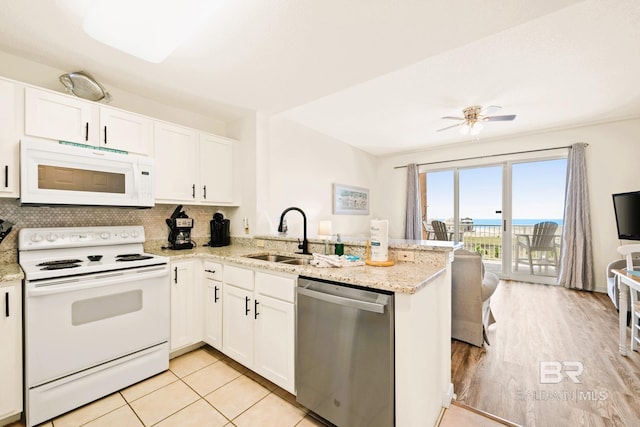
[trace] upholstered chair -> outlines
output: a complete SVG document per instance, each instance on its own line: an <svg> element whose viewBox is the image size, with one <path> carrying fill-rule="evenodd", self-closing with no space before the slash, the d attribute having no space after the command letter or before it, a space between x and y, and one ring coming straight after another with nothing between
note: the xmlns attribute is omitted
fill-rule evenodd
<svg viewBox="0 0 640 427"><path fill-rule="evenodd" d="M461 249L454 251L454 259L452 263L452 338L480 347L485 341L489 344L485 329L495 322L490 305L490 299L497 287L499 280L494 273L486 271L480 254Z"/></svg>

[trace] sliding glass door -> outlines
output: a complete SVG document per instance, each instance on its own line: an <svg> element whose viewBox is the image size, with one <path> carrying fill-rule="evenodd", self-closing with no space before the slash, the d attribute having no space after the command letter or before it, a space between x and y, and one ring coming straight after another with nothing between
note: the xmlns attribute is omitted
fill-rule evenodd
<svg viewBox="0 0 640 427"><path fill-rule="evenodd" d="M508 161L493 165L430 171L424 171L426 182L425 228L430 231L427 238L436 239L430 225L433 219L446 222L449 238L463 243L465 249L482 254L486 268L504 278L541 283L555 283L562 249L561 240L563 221L566 163L566 158L527 161Z"/></svg>

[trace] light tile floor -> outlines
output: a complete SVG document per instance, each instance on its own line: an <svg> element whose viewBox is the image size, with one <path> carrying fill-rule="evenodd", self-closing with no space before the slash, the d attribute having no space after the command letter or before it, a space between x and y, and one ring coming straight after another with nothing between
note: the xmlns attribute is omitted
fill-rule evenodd
<svg viewBox="0 0 640 427"><path fill-rule="evenodd" d="M232 426L243 427L312 427L323 426L308 415L306 409L296 403L294 396L210 347L206 346L171 360L169 370L40 425L42 427L71 427L80 426L103 427L175 426L222 427ZM15 422L11 427L24 426Z"/></svg>

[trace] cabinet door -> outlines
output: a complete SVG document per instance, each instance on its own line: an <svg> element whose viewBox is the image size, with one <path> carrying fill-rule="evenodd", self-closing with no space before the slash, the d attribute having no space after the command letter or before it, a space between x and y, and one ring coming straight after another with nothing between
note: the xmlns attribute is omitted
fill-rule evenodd
<svg viewBox="0 0 640 427"><path fill-rule="evenodd" d="M145 155L150 155L152 121L147 117L124 111L107 107L100 107L100 145L107 147Z"/></svg>
<svg viewBox="0 0 640 427"><path fill-rule="evenodd" d="M92 103L60 94L49 92L27 87L25 91L25 134L50 139L97 145L96 135L98 134L97 127L97 107Z"/></svg>
<svg viewBox="0 0 640 427"><path fill-rule="evenodd" d="M247 367L251 368L253 365L254 341L253 292L223 283L223 353Z"/></svg>
<svg viewBox="0 0 640 427"><path fill-rule="evenodd" d="M0 80L0 151L3 155L0 155L0 197L19 197L19 140L21 139L23 131L23 88L11 82Z"/></svg>
<svg viewBox="0 0 640 427"><path fill-rule="evenodd" d="M204 281L205 289L204 310L204 334L203 341L217 349L222 350L222 316L223 310L222 293L222 265L220 264L205 261L204 266Z"/></svg>
<svg viewBox="0 0 640 427"><path fill-rule="evenodd" d="M9 282L9 285L0 287L0 392L0 420L22 412L22 334L21 311L22 303L20 282Z"/></svg>
<svg viewBox="0 0 640 427"><path fill-rule="evenodd" d="M194 130L161 122L155 122L154 129L154 152L155 164L154 169L156 174L155 185L155 197L157 202L183 202L192 203L196 200L197 166L197 134Z"/></svg>
<svg viewBox="0 0 640 427"><path fill-rule="evenodd" d="M199 189L201 198L199 199L204 203L229 203L233 202L233 142L224 138L208 134L200 134L199 152L200 176L200 182Z"/></svg>
<svg viewBox="0 0 640 427"><path fill-rule="evenodd" d="M294 369L294 360L295 352L294 341L295 329L294 304L278 300L261 294L256 294L256 307L254 371L290 392L295 394Z"/></svg>
<svg viewBox="0 0 640 427"><path fill-rule="evenodd" d="M194 334L196 327L194 320L195 294L193 276L193 261L180 261L171 264L171 320L170 351L195 343Z"/></svg>

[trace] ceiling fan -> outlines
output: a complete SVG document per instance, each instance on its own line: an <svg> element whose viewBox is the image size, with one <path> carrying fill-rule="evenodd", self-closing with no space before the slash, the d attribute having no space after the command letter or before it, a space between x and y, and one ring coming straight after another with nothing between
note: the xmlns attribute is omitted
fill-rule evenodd
<svg viewBox="0 0 640 427"><path fill-rule="evenodd" d="M461 122L456 124L439 129L438 132L456 127L460 127L460 133L467 135L477 135L482 130L483 126L482 122L489 121L511 121L515 119L517 115L505 115L491 116L490 114L495 113L503 107L491 105L483 109L481 106L473 106L463 109L463 113L464 117L445 116L441 119L459 120Z"/></svg>

